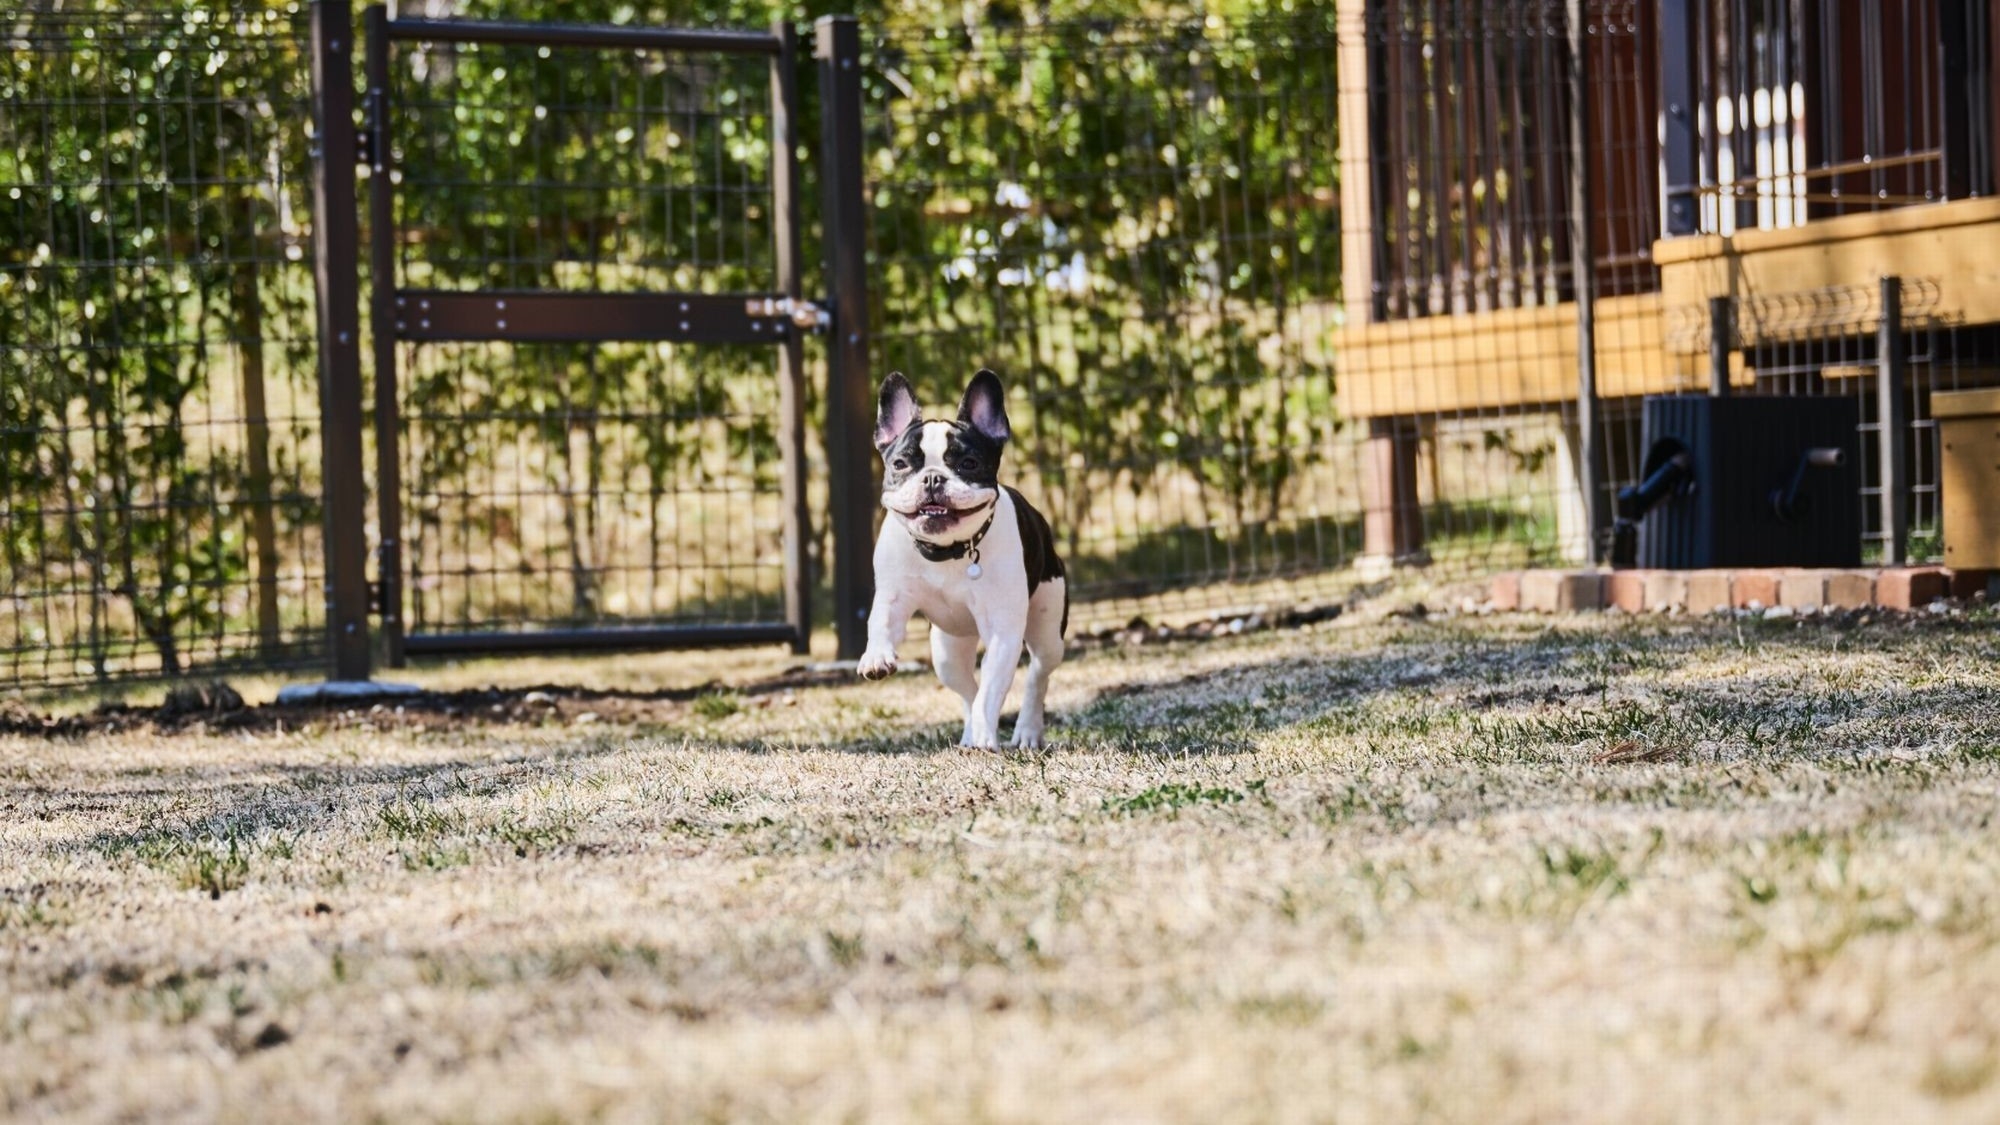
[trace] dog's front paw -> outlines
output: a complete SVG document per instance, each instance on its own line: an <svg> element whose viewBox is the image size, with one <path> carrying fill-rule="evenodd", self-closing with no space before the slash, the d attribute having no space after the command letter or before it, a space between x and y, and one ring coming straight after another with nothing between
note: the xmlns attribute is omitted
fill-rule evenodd
<svg viewBox="0 0 2000 1125"><path fill-rule="evenodd" d="M871 649L861 657L857 664L857 672L863 678L871 681L887 678L897 670L897 660L894 651L878 652Z"/></svg>
<svg viewBox="0 0 2000 1125"><path fill-rule="evenodd" d="M1043 731L1039 727L1017 726L1011 742L1012 747L1018 749L1043 749L1044 741Z"/></svg>

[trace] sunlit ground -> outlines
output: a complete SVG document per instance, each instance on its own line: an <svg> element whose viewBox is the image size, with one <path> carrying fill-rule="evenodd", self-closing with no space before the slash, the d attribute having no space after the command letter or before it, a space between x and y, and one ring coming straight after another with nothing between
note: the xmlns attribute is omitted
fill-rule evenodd
<svg viewBox="0 0 2000 1125"><path fill-rule="evenodd" d="M878 684L773 685L783 654L624 659L588 665L602 702L560 698L487 713L333 713L296 727L0 741L0 1108L13 1117L1111 1121L1995 1119L2000 1100L2000 630L1991 619L1880 624L1496 619L1339 621L1318 630L1084 654L1057 674L1055 750L1026 758L955 750L955 701L922 674ZM575 683L580 665L512 665L515 683ZM424 672L437 687L485 683L490 667ZM742 689L660 693L716 680Z"/></svg>

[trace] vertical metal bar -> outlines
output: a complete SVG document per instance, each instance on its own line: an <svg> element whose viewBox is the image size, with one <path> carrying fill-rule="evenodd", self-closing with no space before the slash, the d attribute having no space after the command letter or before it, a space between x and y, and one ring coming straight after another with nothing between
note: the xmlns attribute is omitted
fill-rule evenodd
<svg viewBox="0 0 2000 1125"><path fill-rule="evenodd" d="M389 89L389 55L388 16L384 5L374 4L365 9L367 118L370 129L370 192L371 296L378 523L377 565L385 660L390 667L405 666L401 545L400 426L397 361L398 297L396 272Z"/></svg>
<svg viewBox="0 0 2000 1125"><path fill-rule="evenodd" d="M1660 99L1663 115L1663 159L1666 190L1665 234L1671 236L1694 234L1699 231L1699 210L1696 190L1699 177L1699 119L1695 77L1697 36L1695 8L1697 0L1662 0L1659 9L1659 53Z"/></svg>
<svg viewBox="0 0 2000 1125"><path fill-rule="evenodd" d="M1983 178L1975 168L1972 124L1976 105L1983 99L1985 91L1973 81L1971 37L1974 23L1969 0L1939 0L1938 16L1940 104L1942 118L1940 143L1944 198L1955 200L1974 195L1974 184Z"/></svg>
<svg viewBox="0 0 2000 1125"><path fill-rule="evenodd" d="M1370 68L1369 81L1381 76L1379 89L1371 89L1371 138L1386 138L1386 159L1373 162L1373 218L1384 221L1386 241L1377 242L1382 264L1377 286L1383 293L1376 316L1381 320L1402 319L1414 315L1411 288L1412 264L1408 198L1412 185L1408 162L1408 119L1401 0L1380 0L1377 17L1380 22L1380 38L1373 49L1379 53L1378 65Z"/></svg>
<svg viewBox="0 0 2000 1125"><path fill-rule="evenodd" d="M1458 174L1452 188L1464 201L1458 212L1458 266L1452 270L1451 312L1476 312L1478 308L1478 239L1480 194L1493 194L1480 189L1480 180L1492 183L1472 143L1472 114L1478 113L1478 93L1472 81L1472 14L1465 0L1454 0L1452 7L1452 28L1446 32L1446 50L1440 50L1440 69L1445 71L1457 96L1448 103L1458 142Z"/></svg>
<svg viewBox="0 0 2000 1125"><path fill-rule="evenodd" d="M821 104L823 217L826 278L833 308L826 412L834 615L841 659L859 658L866 645L866 616L872 596L872 532L876 503L872 460L873 398L869 384L867 275L865 257L866 218L864 194L861 58L858 22L851 16L820 17L815 24Z"/></svg>
<svg viewBox="0 0 2000 1125"><path fill-rule="evenodd" d="M1903 339L1900 277L1888 276L1881 279L1880 299L1881 315L1878 331L1878 369L1876 385L1880 490L1879 503L1884 540L1884 565L1896 566L1907 561L1908 508L1903 469L1903 449L1907 423L1902 393L1905 382L1907 359Z"/></svg>
<svg viewBox="0 0 2000 1125"><path fill-rule="evenodd" d="M1734 300L1726 295L1709 299L1710 345L1710 395L1717 397L1728 396L1731 391L1730 357L1734 346Z"/></svg>
<svg viewBox="0 0 2000 1125"><path fill-rule="evenodd" d="M1589 135L1590 45L1588 0L1567 0L1571 71L1569 118L1569 208L1572 231L1572 268L1578 327L1578 409L1579 443L1578 484L1584 504L1589 538L1587 553L1593 561L1598 555L1606 526L1606 506L1599 495L1602 436L1598 432L1601 421L1595 349L1595 303L1597 288L1593 226L1594 217Z"/></svg>
<svg viewBox="0 0 2000 1125"><path fill-rule="evenodd" d="M1451 289L1453 237L1445 175L1446 160L1444 119L1451 104L1448 79L1438 40L1443 34L1439 7L1445 0L1423 0L1423 18L1432 36L1423 46L1426 65L1420 66L1425 101L1434 108L1424 116L1429 126L1420 139L1420 165L1426 173L1428 193L1423 212L1432 229L1423 237L1426 296L1423 308L1427 315L1451 314Z"/></svg>
<svg viewBox="0 0 2000 1125"><path fill-rule="evenodd" d="M1965 86L1972 101L1968 138L1972 178L1970 194L1981 196L1992 195L2000 188L2000 156L1996 156L1995 143L2000 140L2000 72L2000 35L1996 35L1996 12L1986 5L1973 5L1966 38L1971 45Z"/></svg>
<svg viewBox="0 0 2000 1125"><path fill-rule="evenodd" d="M1814 6L1813 13L1819 22L1819 47L1816 55L1817 77L1814 88L1819 94L1818 104L1823 107L1818 116L1819 124L1815 130L1820 142L1819 152L1808 152L1808 167L1845 162L1849 158L1845 148L1845 76L1841 72L1846 61L1843 45L1841 5ZM1839 198L1846 193L1847 175L1831 178L1829 194ZM1847 212L1844 201L1838 198L1824 207L1819 214L1835 215ZM1818 216L1809 211L1809 218Z"/></svg>
<svg viewBox="0 0 2000 1125"><path fill-rule="evenodd" d="M1730 25L1730 58L1732 73L1729 92L1732 120L1733 182L1729 199L1734 199L1735 231L1757 229L1759 224L1755 197L1761 186L1757 165L1757 139L1754 134L1754 107L1758 83L1755 53L1757 44L1747 0L1734 0Z"/></svg>
<svg viewBox="0 0 2000 1125"><path fill-rule="evenodd" d="M807 548L811 537L806 492L806 391L801 327L785 326L778 350L779 410L777 425L782 457L783 562L786 619L794 628L793 652L804 655L810 648L812 579ZM774 263L778 292L796 304L802 297L800 253L796 111L796 30L789 21L780 20L772 27L780 47L771 64L772 169Z"/></svg>
<svg viewBox="0 0 2000 1125"><path fill-rule="evenodd" d="M312 78L315 95L314 234L319 357L327 612L332 679L366 680L370 673L359 347L358 241L355 181L356 139L353 120L352 13L347 0L314 0L311 11Z"/></svg>

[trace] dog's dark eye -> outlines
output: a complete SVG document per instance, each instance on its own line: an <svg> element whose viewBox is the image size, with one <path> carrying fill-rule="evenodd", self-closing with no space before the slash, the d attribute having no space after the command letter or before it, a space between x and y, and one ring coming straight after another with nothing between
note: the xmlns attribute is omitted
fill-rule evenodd
<svg viewBox="0 0 2000 1125"><path fill-rule="evenodd" d="M981 465L977 458L967 457L960 462L959 468L962 473L969 473L977 471Z"/></svg>
<svg viewBox="0 0 2000 1125"><path fill-rule="evenodd" d="M892 468L900 473L908 470L909 466L907 459L899 457L892 462Z"/></svg>

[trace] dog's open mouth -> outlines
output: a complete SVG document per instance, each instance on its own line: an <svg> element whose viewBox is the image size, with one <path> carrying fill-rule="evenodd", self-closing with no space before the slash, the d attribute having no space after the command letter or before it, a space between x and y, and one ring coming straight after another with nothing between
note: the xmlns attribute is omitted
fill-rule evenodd
<svg viewBox="0 0 2000 1125"><path fill-rule="evenodd" d="M932 503L918 506L909 516L925 534L937 534L942 533L956 526L965 514L945 504Z"/></svg>

